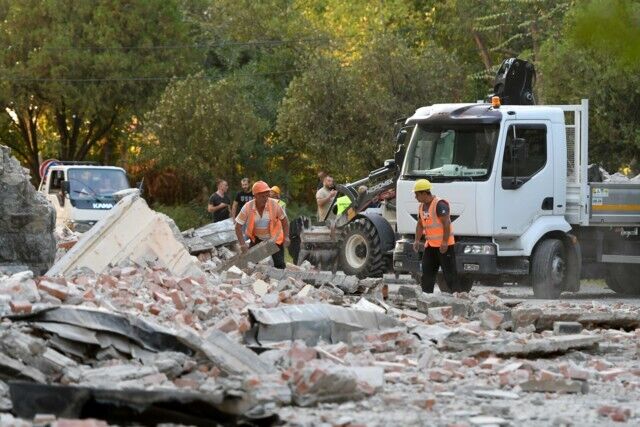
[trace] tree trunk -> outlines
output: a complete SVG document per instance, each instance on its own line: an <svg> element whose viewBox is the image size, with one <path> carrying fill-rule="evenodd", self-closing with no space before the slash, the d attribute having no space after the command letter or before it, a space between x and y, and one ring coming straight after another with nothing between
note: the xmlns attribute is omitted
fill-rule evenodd
<svg viewBox="0 0 640 427"><path fill-rule="evenodd" d="M491 58L489 52L482 39L479 33L475 30L471 30L471 32L477 47L486 71L490 71L492 67L492 63Z"/></svg>

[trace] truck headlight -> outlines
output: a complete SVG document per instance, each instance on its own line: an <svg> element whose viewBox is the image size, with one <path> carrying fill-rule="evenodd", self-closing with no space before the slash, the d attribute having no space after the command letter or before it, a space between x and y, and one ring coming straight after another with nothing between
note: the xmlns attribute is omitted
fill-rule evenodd
<svg viewBox="0 0 640 427"><path fill-rule="evenodd" d="M496 251L494 245L490 244L469 244L464 246L463 251L464 254L483 255L495 255Z"/></svg>
<svg viewBox="0 0 640 427"><path fill-rule="evenodd" d="M400 240L396 241L394 252L403 252L407 250L406 248L412 246L413 242L409 240L403 239L404 240Z"/></svg>

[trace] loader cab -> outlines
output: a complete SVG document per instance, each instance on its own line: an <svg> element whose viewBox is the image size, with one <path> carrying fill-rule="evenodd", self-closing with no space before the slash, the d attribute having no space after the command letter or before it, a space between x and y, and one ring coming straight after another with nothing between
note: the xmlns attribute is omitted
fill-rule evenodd
<svg viewBox="0 0 640 427"><path fill-rule="evenodd" d="M57 218L56 225L64 225L78 232L83 232L87 230L100 219L117 203L117 195L130 187L125 171L121 168L116 167L84 165L73 166L65 165L56 165L48 168L45 176L40 186L40 190L47 198L56 210Z"/></svg>

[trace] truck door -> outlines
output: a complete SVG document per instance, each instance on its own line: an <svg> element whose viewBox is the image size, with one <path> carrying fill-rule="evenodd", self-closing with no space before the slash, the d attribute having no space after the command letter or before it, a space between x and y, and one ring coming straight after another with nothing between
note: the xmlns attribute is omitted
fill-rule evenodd
<svg viewBox="0 0 640 427"><path fill-rule="evenodd" d="M53 206L56 213L56 224L59 225L63 223L65 218L64 212L65 208L65 197L62 192L62 183L65 179L64 170L50 170L46 179L45 189L47 198Z"/></svg>
<svg viewBox="0 0 640 427"><path fill-rule="evenodd" d="M546 121L519 122L507 121L501 139L501 159L498 164L498 177L495 188L494 225L494 235L520 237L538 217L545 215L553 214L554 176L553 160L551 142L551 123Z"/></svg>

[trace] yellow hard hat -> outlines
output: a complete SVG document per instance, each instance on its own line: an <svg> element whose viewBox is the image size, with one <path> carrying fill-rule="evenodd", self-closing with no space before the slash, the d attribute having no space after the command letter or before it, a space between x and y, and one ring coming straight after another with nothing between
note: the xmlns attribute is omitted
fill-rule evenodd
<svg viewBox="0 0 640 427"><path fill-rule="evenodd" d="M271 187L271 191L277 193L279 196L281 193L281 191L279 187L275 185Z"/></svg>
<svg viewBox="0 0 640 427"><path fill-rule="evenodd" d="M426 191L430 191L432 189L432 185L430 181L426 179L420 179L415 182L413 191L416 192Z"/></svg>

